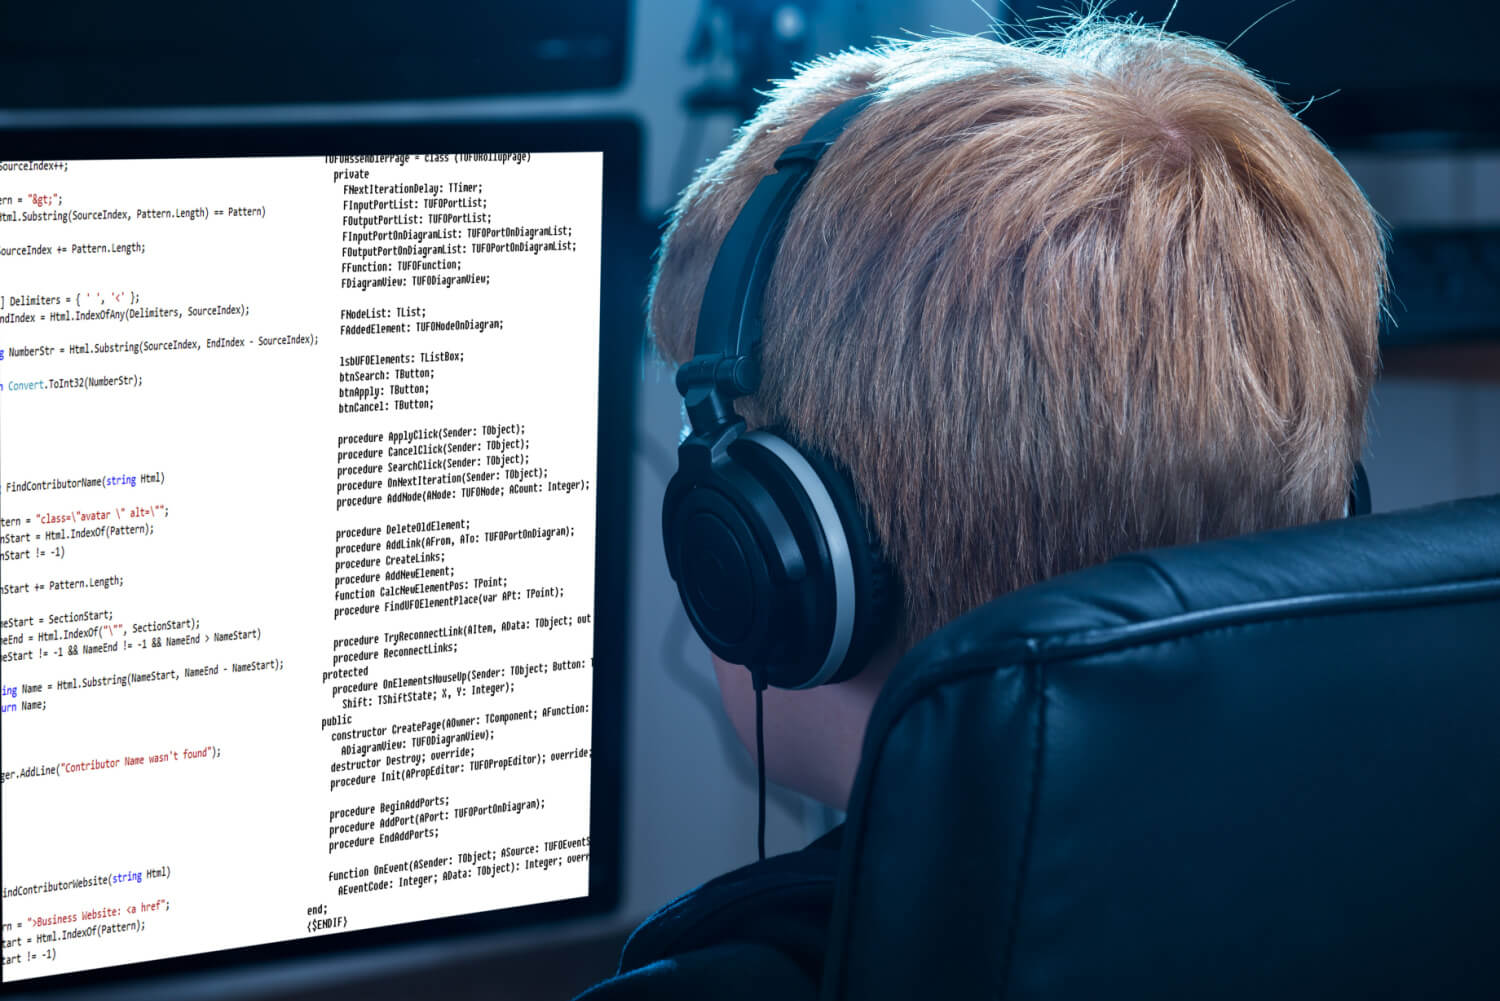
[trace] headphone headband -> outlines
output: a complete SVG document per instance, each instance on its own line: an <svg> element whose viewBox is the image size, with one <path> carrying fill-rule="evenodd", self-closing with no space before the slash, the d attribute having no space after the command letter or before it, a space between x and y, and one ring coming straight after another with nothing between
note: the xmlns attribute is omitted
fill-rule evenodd
<svg viewBox="0 0 1500 1001"><path fill-rule="evenodd" d="M721 244L701 302L695 338L695 357L677 371L677 387L684 397L693 386L713 387L727 400L756 392L760 378L758 351L762 337L762 304L765 290L787 222L804 184L848 123L876 98L868 93L842 103L818 119L799 142L785 150L776 160L774 173L762 178Z"/></svg>

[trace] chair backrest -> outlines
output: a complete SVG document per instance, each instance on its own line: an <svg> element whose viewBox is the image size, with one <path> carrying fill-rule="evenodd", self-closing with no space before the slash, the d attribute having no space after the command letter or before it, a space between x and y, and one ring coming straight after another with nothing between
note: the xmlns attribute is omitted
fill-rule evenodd
<svg viewBox="0 0 1500 1001"><path fill-rule="evenodd" d="M995 999L1500 997L1500 496L1131 555L1010 594L959 618L915 647L896 669L871 718L847 819L823 998Z"/></svg>

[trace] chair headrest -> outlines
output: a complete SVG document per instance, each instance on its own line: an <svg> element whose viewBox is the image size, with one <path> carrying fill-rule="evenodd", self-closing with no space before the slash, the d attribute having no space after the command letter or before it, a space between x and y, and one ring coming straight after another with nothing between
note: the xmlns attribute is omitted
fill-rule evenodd
<svg viewBox="0 0 1500 1001"><path fill-rule="evenodd" d="M1127 556L995 599L913 647L894 672L872 714L849 809L826 974L824 998L912 997L966 998L1492 996L1500 977L1500 584L1500 495Z"/></svg>

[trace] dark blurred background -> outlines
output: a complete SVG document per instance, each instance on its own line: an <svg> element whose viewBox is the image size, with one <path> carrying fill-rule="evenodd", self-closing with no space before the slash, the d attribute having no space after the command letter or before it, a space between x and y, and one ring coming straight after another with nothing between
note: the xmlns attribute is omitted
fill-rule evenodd
<svg viewBox="0 0 1500 1001"><path fill-rule="evenodd" d="M1063 2L756 0L565 0L519 3L460 0L129 5L100 0L5 4L0 19L0 159L8 129L585 119L629 116L643 129L642 260L674 195L755 107L769 79L788 75L793 61L886 37L981 31L1033 17L1041 27ZM1333 148L1391 226L1394 291L1366 458L1377 512L1500 490L1500 61L1493 57L1492 5L1454 0L1301 0L1279 8L1273 0L1188 0L1142 3L1119 0L1107 13L1136 16L1224 43L1263 74ZM423 954L432 966L416 979L386 977L380 995L417 989L448 997L559 998L611 972L622 938L641 918L677 894L755 858L755 770L722 716L706 652L687 624L665 569L659 541L659 496L674 465L680 405L668 374L643 361L637 410L623 906L615 916ZM797 849L839 818L794 794L770 790L767 853ZM367 958L329 966L317 997L371 993L381 967Z"/></svg>

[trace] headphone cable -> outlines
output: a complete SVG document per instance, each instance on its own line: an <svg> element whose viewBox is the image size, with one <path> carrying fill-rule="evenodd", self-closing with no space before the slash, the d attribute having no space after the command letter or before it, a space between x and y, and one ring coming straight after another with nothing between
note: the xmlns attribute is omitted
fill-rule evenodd
<svg viewBox="0 0 1500 1001"><path fill-rule="evenodd" d="M764 742L763 733L763 712L762 693L766 686L764 668L752 670L752 677L756 702L756 737L759 811L757 841L760 862L765 860L766 795Z"/></svg>

